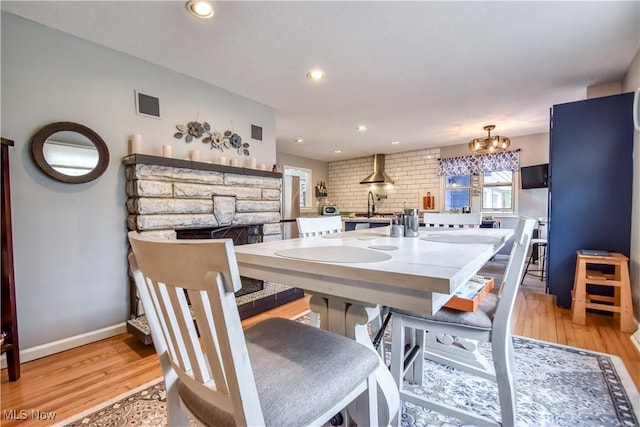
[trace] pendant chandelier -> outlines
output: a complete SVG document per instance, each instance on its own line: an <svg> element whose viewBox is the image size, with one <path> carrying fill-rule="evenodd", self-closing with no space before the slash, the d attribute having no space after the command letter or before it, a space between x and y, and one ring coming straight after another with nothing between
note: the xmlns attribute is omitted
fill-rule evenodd
<svg viewBox="0 0 640 427"><path fill-rule="evenodd" d="M476 154L480 154L497 153L505 151L510 147L510 140L508 137L498 136L491 136L491 130L495 129L495 125L487 125L482 128L488 132L488 137L476 138L469 142L469 147L472 152Z"/></svg>

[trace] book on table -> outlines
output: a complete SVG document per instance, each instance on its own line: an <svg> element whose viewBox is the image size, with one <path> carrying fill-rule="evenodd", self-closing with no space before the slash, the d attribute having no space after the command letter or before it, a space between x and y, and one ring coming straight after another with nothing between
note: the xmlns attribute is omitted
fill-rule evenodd
<svg viewBox="0 0 640 427"><path fill-rule="evenodd" d="M445 307L462 311L475 311L485 297L494 287L494 279L492 278L475 275L460 288L456 291L452 297L444 306Z"/></svg>
<svg viewBox="0 0 640 427"><path fill-rule="evenodd" d="M582 255L589 256L602 256L606 257L611 255L609 251L601 250L594 250L584 249L580 251Z"/></svg>

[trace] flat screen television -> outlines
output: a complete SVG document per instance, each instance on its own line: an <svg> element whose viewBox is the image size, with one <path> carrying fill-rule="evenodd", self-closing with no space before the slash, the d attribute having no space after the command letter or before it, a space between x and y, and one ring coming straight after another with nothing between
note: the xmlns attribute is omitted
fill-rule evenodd
<svg viewBox="0 0 640 427"><path fill-rule="evenodd" d="M541 164L537 165L523 167L521 169L521 185L522 189L544 188L548 188L548 164Z"/></svg>

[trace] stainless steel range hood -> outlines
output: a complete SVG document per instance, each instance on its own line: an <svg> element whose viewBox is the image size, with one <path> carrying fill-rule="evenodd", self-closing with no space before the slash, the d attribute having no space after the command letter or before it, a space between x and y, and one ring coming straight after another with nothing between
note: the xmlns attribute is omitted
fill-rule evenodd
<svg viewBox="0 0 640 427"><path fill-rule="evenodd" d="M385 183L393 184L395 182L384 172L385 164L385 158L384 154L375 154L373 161L373 172L362 180L359 184Z"/></svg>

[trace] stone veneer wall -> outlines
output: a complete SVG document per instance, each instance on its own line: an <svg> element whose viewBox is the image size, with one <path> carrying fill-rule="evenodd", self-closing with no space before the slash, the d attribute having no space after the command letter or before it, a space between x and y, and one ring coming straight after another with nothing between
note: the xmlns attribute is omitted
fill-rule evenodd
<svg viewBox="0 0 640 427"><path fill-rule="evenodd" d="M329 162L327 187L329 204L338 204L343 212L365 212L367 208L367 195L370 190L375 194L387 195L387 199L376 200L376 207L379 212L398 212L402 210L404 200L408 207L416 207L422 210L422 198L428 192L435 196L436 210L440 209L442 200L441 193L441 178L437 175L440 152L439 148L405 152L385 155L385 171L394 181L395 185L383 184L374 184L364 185L359 183L364 177L371 173L373 166L373 156L333 162Z"/></svg>
<svg viewBox="0 0 640 427"><path fill-rule="evenodd" d="M281 175L265 176L243 174L243 168L220 167L223 171L203 170L181 167L138 163L134 160L126 163L126 184L128 217L127 221L128 229L168 238L175 239L175 229L186 228L201 228L248 224L263 224L264 241L281 240L280 213L280 201ZM204 164L210 168L215 166Z"/></svg>

